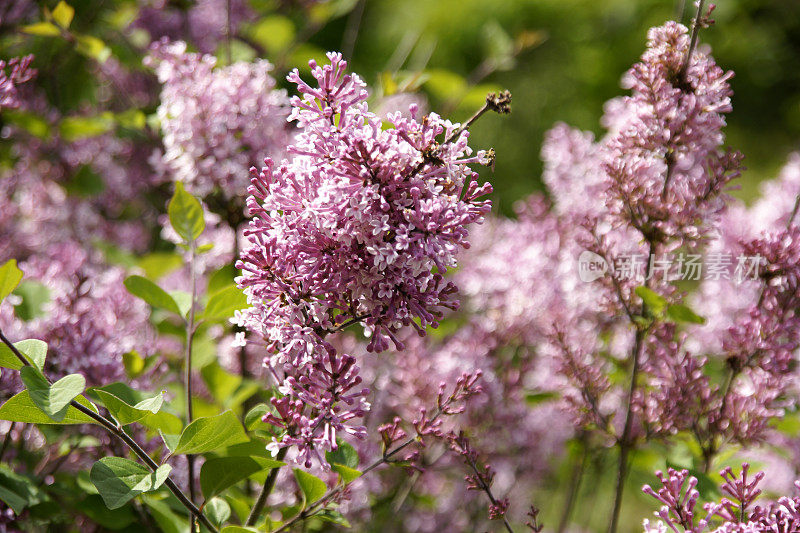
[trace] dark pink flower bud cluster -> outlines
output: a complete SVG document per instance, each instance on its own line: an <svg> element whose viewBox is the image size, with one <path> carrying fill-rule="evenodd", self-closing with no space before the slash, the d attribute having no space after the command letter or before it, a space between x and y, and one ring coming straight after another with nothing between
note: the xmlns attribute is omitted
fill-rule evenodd
<svg viewBox="0 0 800 533"><path fill-rule="evenodd" d="M36 70L30 67L34 55L29 55L21 58L13 58L9 60L0 60L0 110L5 109L14 109L19 107L23 104L19 98L18 86L32 79L36 74Z"/></svg>
<svg viewBox="0 0 800 533"><path fill-rule="evenodd" d="M666 476L660 472L655 473L662 485L657 491L646 484L642 491L654 497L664 505L655 515L661 520L654 523L644 520L644 533L666 533L668 528L677 533L689 532L738 533L795 532L800 530L800 498L780 497L775 503L752 507L763 491L758 487L765 476L763 471L748 479L749 465L744 463L740 474L736 475L729 466L719 472L724 481L721 485L721 491L727 495L718 502L708 502L703 505L705 517L696 521L699 493L696 489L698 480L686 470L678 471L670 468ZM794 484L800 490L800 481Z"/></svg>

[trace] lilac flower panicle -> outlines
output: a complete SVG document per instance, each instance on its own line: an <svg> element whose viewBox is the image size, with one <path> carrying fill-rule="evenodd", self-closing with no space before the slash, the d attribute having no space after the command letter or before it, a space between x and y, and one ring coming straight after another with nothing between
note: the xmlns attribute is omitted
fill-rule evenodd
<svg viewBox="0 0 800 533"><path fill-rule="evenodd" d="M413 104L407 118L396 112L389 117L394 128L384 129L380 118L368 110L366 85L356 74L346 74L346 63L339 54L329 53L327 66L309 62L316 88L303 81L296 69L286 78L297 85L300 96L292 97L290 119L300 127L294 143L287 150L294 157L277 165L268 158L260 171L253 169L247 205L251 220L237 267L243 270L237 281L252 307L236 314L236 322L263 337L269 355L266 361L283 394L293 399L282 399L268 419L290 431L272 444L274 450L296 444L306 465L312 456L324 463L317 449L336 447L335 434L343 430L359 437L364 430L351 424L366 411L365 390L357 388L357 369L351 356L337 354L324 336L346 326L360 321L370 339L368 351L385 351L391 342L402 348L397 332L410 325L422 334L426 325L436 326L444 308L456 308L455 285L444 280L444 273L455 266L457 250L468 247L468 224L481 222L491 205L481 198L492 186L478 183L470 164L486 163L484 152L472 154L466 130L433 114L418 119ZM347 408L336 411L343 401Z"/></svg>
<svg viewBox="0 0 800 533"><path fill-rule="evenodd" d="M157 156L156 165L175 181L182 181L195 195L206 196L218 190L227 199L244 196L249 168L266 157L283 157L285 146L291 142L292 132L286 121L289 112L286 92L275 88L276 82L270 74L273 65L263 60L252 63L239 62L218 68L214 56L188 53L186 43L163 40L152 45L145 63L154 67L162 85L161 100L158 112L163 132L164 153Z"/></svg>
<svg viewBox="0 0 800 533"><path fill-rule="evenodd" d="M632 94L617 101L611 109L614 115L605 118L610 130L606 146L608 153L604 165L609 191L608 206L621 222L642 231L648 239L663 242L678 238L680 243L690 246L708 233L709 225L725 207L724 188L739 173L741 154L720 149L723 139L721 130L725 123L724 114L731 111L731 90L727 81L734 75L718 67L710 56L699 50L694 51L685 64L689 46L688 30L678 23L669 22L649 31L647 49L640 61L629 70L623 81Z"/></svg>

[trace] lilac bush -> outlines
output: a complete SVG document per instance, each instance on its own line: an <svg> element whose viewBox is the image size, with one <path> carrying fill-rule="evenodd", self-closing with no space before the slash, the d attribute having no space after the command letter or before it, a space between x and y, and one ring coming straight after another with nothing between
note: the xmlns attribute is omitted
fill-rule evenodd
<svg viewBox="0 0 800 533"><path fill-rule="evenodd" d="M541 150L543 190L518 201L508 218L492 202L494 164L506 147L478 149L473 126L487 114L510 114L511 94L480 81L510 68L534 38L492 40L497 49L463 81L395 56L374 81L348 70L366 3L204 1L189 3L142 0L99 17L110 27L96 36L86 6L67 4L0 8L0 29L19 26L14 55L0 60L0 296L0 531L62 530L323 531L344 529L394 531L568 531L723 532L800 531L800 490L797 359L800 348L800 155L792 153L777 179L762 183L760 197L747 203L733 193L744 169L742 153L726 146L725 128L733 109L733 73L718 65L701 38L715 22L701 0L689 28L672 20L648 30L643 54L621 79L624 94L605 103L599 135L558 123L548 132ZM309 43L317 32L324 43L341 14L347 14L342 52L321 53ZM95 83L85 94L57 91L58 79L73 65ZM73 55L67 68L52 64L42 43ZM418 89L440 86L453 91L443 100ZM458 105L478 103L469 116Z"/></svg>

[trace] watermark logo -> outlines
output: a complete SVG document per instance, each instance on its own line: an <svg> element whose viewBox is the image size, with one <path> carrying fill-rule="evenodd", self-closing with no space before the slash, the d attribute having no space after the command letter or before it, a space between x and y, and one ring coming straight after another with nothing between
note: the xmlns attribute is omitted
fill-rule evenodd
<svg viewBox="0 0 800 533"><path fill-rule="evenodd" d="M580 280L584 282L592 282L607 274L619 280L633 280L641 283L655 276L666 281L687 280L732 280L738 285L747 280L759 280L760 269L766 262L764 258L758 255L753 256L743 255L734 256L724 252L713 252L706 255L681 253L650 256L639 254L625 254L608 259L588 250L584 250L578 258L578 272Z"/></svg>
<svg viewBox="0 0 800 533"><path fill-rule="evenodd" d="M603 276L608 270L608 264L602 256L587 250L585 250L580 255L578 259L578 273L582 282L591 282Z"/></svg>

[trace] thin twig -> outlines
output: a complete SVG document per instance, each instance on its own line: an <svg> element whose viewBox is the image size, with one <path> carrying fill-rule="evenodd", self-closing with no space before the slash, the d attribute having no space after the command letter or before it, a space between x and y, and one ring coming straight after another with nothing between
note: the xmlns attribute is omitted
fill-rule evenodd
<svg viewBox="0 0 800 533"><path fill-rule="evenodd" d="M3 441L2 447L0 447L0 460L1 460L11 440L11 438L16 422L11 422L9 428L5 437Z"/></svg>
<svg viewBox="0 0 800 533"><path fill-rule="evenodd" d="M278 467L271 470L259 495L245 523L245 526L254 526L262 513L269 495L273 490L280 467ZM276 457L278 461L283 460L289 448L281 448Z"/></svg>
<svg viewBox="0 0 800 533"><path fill-rule="evenodd" d="M192 423L193 419L192 374L192 353L193 339L195 332L195 318L196 286L197 282L196 277L195 261L196 251L196 243L194 239L189 243L190 255L189 266L190 270L191 302L185 330L186 337L185 356L185 379L186 409L187 425ZM191 454L186 455L188 470L188 481L190 498L193 503L196 502L195 473L195 457ZM191 517L191 530L195 530L195 522L194 517Z"/></svg>
<svg viewBox="0 0 800 533"><path fill-rule="evenodd" d="M498 505L498 501L493 494L489 485L485 481L473 459L470 455L466 455L467 463L475 474L475 479L480 483L480 488L484 491L494 507ZM504 512L502 517L503 523L506 529L509 533L514 533L514 532Z"/></svg>
<svg viewBox="0 0 800 533"><path fill-rule="evenodd" d="M630 383L626 399L626 417L622 435L618 438L618 445L620 450L614 501L611 518L608 530L609 533L616 533L621 507L624 485L628 469L628 456L633 445L631 437L633 426L633 399L636 391L639 371L647 330L637 326L633 347L631 353L632 366L630 378ZM653 243L648 241L648 259L645 277L645 288L648 285L655 251ZM647 313L647 305L643 300L641 311L642 316Z"/></svg>
<svg viewBox="0 0 800 533"><path fill-rule="evenodd" d="M159 465L119 426L90 408L72 400L69 405L98 423L127 446L154 472L158 469ZM164 484L173 493L183 506L213 533L218 533L217 529L197 507L168 476ZM31 366L27 359L0 330L0 341L6 345L25 366Z"/></svg>
<svg viewBox="0 0 800 533"><path fill-rule="evenodd" d="M689 47L683 63L679 72L679 79L684 80L690 64L692 55L697 45L699 33L701 25L700 23L705 0L699 0L695 16L693 20Z"/></svg>
<svg viewBox="0 0 800 533"><path fill-rule="evenodd" d="M366 3L366 0L359 0L359 1L355 8L348 17L347 24L342 42L342 53L345 58L352 59L352 55L354 51Z"/></svg>
<svg viewBox="0 0 800 533"><path fill-rule="evenodd" d="M277 529L272 533L279 533L287 530L295 524L312 516L318 511L324 508L327 503L334 497L354 482L345 483L327 491L326 494L311 504L304 510ZM361 479L368 473L382 465L387 463L396 455L413 443L417 441L418 437L414 435L390 451L386 451L383 455L361 471L361 476L356 479ZM442 414L441 410L437 410L429 421L433 422Z"/></svg>
<svg viewBox="0 0 800 533"><path fill-rule="evenodd" d="M588 457L588 451L585 439L582 435L580 443L581 449L580 454L574 466L569 489L557 530L557 533L564 533L569 523L569 519L576 502Z"/></svg>

